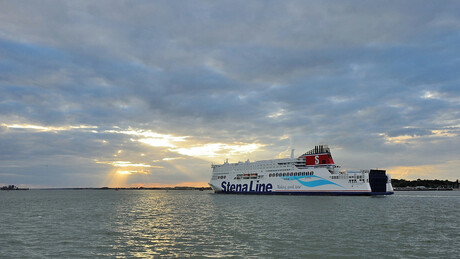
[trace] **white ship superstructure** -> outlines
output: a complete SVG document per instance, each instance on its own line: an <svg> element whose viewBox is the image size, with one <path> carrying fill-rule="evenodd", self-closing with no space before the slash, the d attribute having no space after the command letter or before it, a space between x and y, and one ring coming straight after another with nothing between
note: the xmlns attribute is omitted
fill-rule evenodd
<svg viewBox="0 0 460 259"><path fill-rule="evenodd" d="M252 162L248 161L244 162L232 163L225 162L224 164L216 165L212 165L213 170L211 180L209 184L216 193L236 193L259 194L288 194L311 195L388 195L393 193L390 176L386 174L386 170L370 169L355 171L342 171L340 166L336 165L333 160L328 145L318 145L313 149L300 156L295 158L292 151L291 158L267 160Z"/></svg>

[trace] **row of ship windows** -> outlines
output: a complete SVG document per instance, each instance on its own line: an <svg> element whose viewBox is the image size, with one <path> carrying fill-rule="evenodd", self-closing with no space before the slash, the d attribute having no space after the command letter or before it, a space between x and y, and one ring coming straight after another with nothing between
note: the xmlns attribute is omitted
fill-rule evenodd
<svg viewBox="0 0 460 259"><path fill-rule="evenodd" d="M298 172L282 173L273 173L269 174L269 177L276 177L293 176L305 176L314 175L314 172L312 171L308 172Z"/></svg>
<svg viewBox="0 0 460 259"><path fill-rule="evenodd" d="M237 176L233 179L259 179L263 177L263 175L258 175L257 173L253 173L251 174L237 174Z"/></svg>
<svg viewBox="0 0 460 259"><path fill-rule="evenodd" d="M253 170L257 170L266 169L270 167L244 167L246 168L234 169L237 171L242 171ZM292 169L287 168L289 169L283 169L269 170L265 170L268 172L273 171L271 172L276 171L288 171Z"/></svg>
<svg viewBox="0 0 460 259"><path fill-rule="evenodd" d="M274 170L266 170L266 172L273 172L284 171L288 171L291 169L276 169Z"/></svg>
<svg viewBox="0 0 460 259"><path fill-rule="evenodd" d="M349 179L348 182L351 183L357 183L357 180L355 179ZM364 182L364 179L363 179L358 180ZM366 179L366 182L369 182L369 179Z"/></svg>

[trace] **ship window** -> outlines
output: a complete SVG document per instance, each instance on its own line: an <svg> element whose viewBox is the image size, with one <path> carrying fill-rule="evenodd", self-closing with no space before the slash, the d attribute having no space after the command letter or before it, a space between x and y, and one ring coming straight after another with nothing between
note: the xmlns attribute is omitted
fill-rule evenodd
<svg viewBox="0 0 460 259"><path fill-rule="evenodd" d="M290 176L293 176L293 173L291 171Z"/></svg>

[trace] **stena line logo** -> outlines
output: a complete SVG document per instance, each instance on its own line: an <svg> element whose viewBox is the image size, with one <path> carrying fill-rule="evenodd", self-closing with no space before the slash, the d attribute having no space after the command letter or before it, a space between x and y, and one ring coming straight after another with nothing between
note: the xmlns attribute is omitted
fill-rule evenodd
<svg viewBox="0 0 460 259"><path fill-rule="evenodd" d="M319 157L317 154L315 157L315 164L319 164Z"/></svg>
<svg viewBox="0 0 460 259"><path fill-rule="evenodd" d="M272 192L273 187L271 183L266 184L262 184L257 182L252 181L251 180L249 184L233 184L230 182L223 181L221 184L222 190L224 192Z"/></svg>

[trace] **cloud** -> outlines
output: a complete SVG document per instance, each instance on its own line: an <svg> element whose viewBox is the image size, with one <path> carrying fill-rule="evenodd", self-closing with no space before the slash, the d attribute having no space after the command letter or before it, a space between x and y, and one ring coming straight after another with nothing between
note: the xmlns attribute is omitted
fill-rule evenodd
<svg viewBox="0 0 460 259"><path fill-rule="evenodd" d="M416 166L430 157L437 165L454 160L459 152L460 99L458 69L459 21L458 4L450 2L421 4L415 1L393 4L353 1L332 4L319 1L263 1L201 2L187 3L142 1L134 3L94 1L66 2L47 1L38 3L2 2L0 8L0 171L7 181L40 185L102 184L115 166L94 161L123 161L151 166L146 174L131 173L124 184L145 183L172 184L182 182L206 182L209 177L209 159L266 159L276 157L288 149L305 150L318 143L330 144L346 167L378 167ZM456 178L456 173L452 170L449 177Z"/></svg>
<svg viewBox="0 0 460 259"><path fill-rule="evenodd" d="M391 137L406 136L414 137L415 136L422 136L431 135L432 133L432 131L427 129L413 128L401 128L403 129L398 129L392 130L387 133L387 136Z"/></svg>

